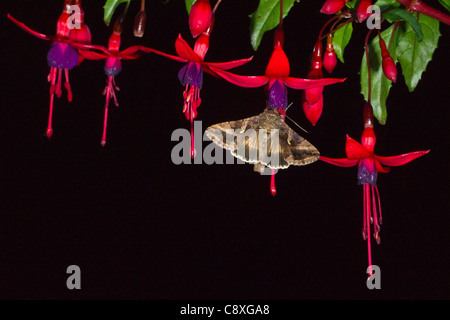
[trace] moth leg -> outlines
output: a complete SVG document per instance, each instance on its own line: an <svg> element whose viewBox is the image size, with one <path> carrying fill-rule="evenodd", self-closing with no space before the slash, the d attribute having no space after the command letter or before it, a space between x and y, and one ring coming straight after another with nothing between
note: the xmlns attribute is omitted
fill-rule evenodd
<svg viewBox="0 0 450 320"><path fill-rule="evenodd" d="M293 130L289 130L288 132L288 136L287 141L288 145L291 145L291 141L293 141Z"/></svg>

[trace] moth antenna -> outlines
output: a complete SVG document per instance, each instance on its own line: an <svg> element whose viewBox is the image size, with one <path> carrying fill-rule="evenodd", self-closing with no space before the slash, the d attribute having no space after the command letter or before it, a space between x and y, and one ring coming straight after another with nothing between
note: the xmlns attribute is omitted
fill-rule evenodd
<svg viewBox="0 0 450 320"><path fill-rule="evenodd" d="M291 118L286 114L283 115L286 117L298 127L303 131L308 134L309 134L309 132L303 128ZM293 102L291 102L287 107L285 110L286 112L293 104Z"/></svg>
<svg viewBox="0 0 450 320"><path fill-rule="evenodd" d="M291 118L289 116L285 115L288 119L292 122L303 131L308 134L309 134L309 132L303 128Z"/></svg>

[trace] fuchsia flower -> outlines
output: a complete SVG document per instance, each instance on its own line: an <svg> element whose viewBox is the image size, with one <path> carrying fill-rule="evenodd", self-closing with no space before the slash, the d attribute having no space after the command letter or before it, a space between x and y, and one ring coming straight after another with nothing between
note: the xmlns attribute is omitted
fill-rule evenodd
<svg viewBox="0 0 450 320"><path fill-rule="evenodd" d="M188 120L191 122L191 156L195 158L193 121L197 116L197 109L201 103L200 92L203 82L203 71L215 75L220 70L226 70L240 66L250 61L252 57L244 59L227 62L211 63L203 60L209 48L209 38L213 23L212 21L209 28L196 40L194 49L191 49L184 39L179 35L175 43L175 48L178 56L171 55L151 48L141 47L141 50L145 52L152 52L158 54L176 61L187 63L178 73L178 77L182 85L186 87L183 94L184 100L183 112Z"/></svg>
<svg viewBox="0 0 450 320"><path fill-rule="evenodd" d="M74 1L66 0L64 3L64 9L57 22L57 31L55 36L49 36L36 32L28 27L23 23L17 20L8 14L7 17L23 30L42 40L52 41L53 43L47 55L47 61L50 68L50 73L48 77L50 84L50 104L48 125L46 133L50 139L53 133L52 125L52 121L54 94L59 98L62 94L61 86L62 76L62 72L64 69L65 79L65 87L68 92L68 102L72 101L73 96L69 80L69 71L83 61L76 50L81 49L95 49L104 50L96 46L89 44L91 38L89 28L84 24L83 17L83 13L81 7L81 1L75 0L75 3L80 6L81 15L77 18L81 20L75 22L80 24L80 29L72 29L67 25L71 16L71 6Z"/></svg>
<svg viewBox="0 0 450 320"><path fill-rule="evenodd" d="M363 204L364 210L362 236L364 240L367 240L368 246L368 258L369 268L372 264L371 255L370 232L370 224L373 223L374 227L374 237L378 244L380 243L379 231L382 219L379 194L377 184L378 172L385 173L390 172L390 166L401 166L411 161L428 153L431 150L423 151L418 151L395 156L385 157L379 156L374 153L376 138L373 128L373 122L372 107L367 103L364 109L365 119L365 128L361 137L361 144L347 135L346 147L345 148L347 157L342 159L335 159L320 156L320 160L341 167L349 167L358 165L358 171L357 176L358 180L358 184L363 185Z"/></svg>
<svg viewBox="0 0 450 320"><path fill-rule="evenodd" d="M280 41L275 41L274 50L266 68L265 76L243 76L220 70L213 68L216 73L226 80L239 86L250 88L259 87L267 84L267 108L286 109L288 104L287 95L287 87L295 89L307 89L322 88L327 85L345 81L345 79L302 79L289 76L290 72L290 67L288 58L282 48Z"/></svg>
<svg viewBox="0 0 450 320"><path fill-rule="evenodd" d="M101 145L105 147L106 141L106 137L108 113L109 102L112 96L116 106L119 106L115 91L116 90L120 91L115 82L115 77L122 71L122 64L121 60L133 60L138 59L142 54L139 52L140 46L133 46L119 52L121 41L121 34L124 26L122 25L123 19L119 18L114 27L113 32L109 39L108 49L104 48L103 53L99 53L92 51L88 51L80 50L80 55L89 60L99 60L106 59L104 70L107 77L107 83L103 93L106 97L104 118L103 135L102 133Z"/></svg>

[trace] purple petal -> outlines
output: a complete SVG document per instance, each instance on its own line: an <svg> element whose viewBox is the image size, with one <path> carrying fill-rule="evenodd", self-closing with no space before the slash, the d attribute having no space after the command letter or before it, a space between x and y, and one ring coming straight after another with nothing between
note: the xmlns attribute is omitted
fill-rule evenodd
<svg viewBox="0 0 450 320"><path fill-rule="evenodd" d="M51 67L63 69L72 69L77 65L79 57L77 52L68 44L64 43L56 42L58 43L54 43L48 53L47 58L48 65Z"/></svg>
<svg viewBox="0 0 450 320"><path fill-rule="evenodd" d="M200 64L194 62L190 62L181 69L178 74L178 77L182 85L190 84L200 89L202 88L203 78L203 71Z"/></svg>
<svg viewBox="0 0 450 320"><path fill-rule="evenodd" d="M278 81L275 81L273 85L270 88L268 94L267 104L267 108L281 108L286 109L287 105L287 90L285 86L282 82Z"/></svg>
<svg viewBox="0 0 450 320"><path fill-rule="evenodd" d="M373 186L376 186L378 174L374 161L370 158L365 159L361 160L360 164L358 168L357 179L358 177L358 184L361 185L369 184Z"/></svg>
<svg viewBox="0 0 450 320"><path fill-rule="evenodd" d="M106 61L104 69L106 75L109 76L116 76L121 72L122 68L122 64L120 58L108 58Z"/></svg>

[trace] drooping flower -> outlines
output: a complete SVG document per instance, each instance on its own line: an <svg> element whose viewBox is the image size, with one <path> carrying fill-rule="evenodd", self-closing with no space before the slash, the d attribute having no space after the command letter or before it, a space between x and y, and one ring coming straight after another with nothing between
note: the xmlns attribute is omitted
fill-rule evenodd
<svg viewBox="0 0 450 320"><path fill-rule="evenodd" d="M106 59L104 70L107 77L106 86L102 94L106 96L105 106L103 132L101 141L101 145L105 147L106 141L106 137L108 113L110 99L113 98L115 105L119 106L115 91L115 90L120 91L115 82L115 77L122 71L122 60L133 60L138 59L141 55L140 46L133 46L121 51L119 51L121 43L121 35L123 28L123 17L119 17L114 26L113 32L109 39L108 49L104 48L103 52L99 53L91 50L89 51L80 50L80 55L89 60L99 60Z"/></svg>
<svg viewBox="0 0 450 320"><path fill-rule="evenodd" d="M290 68L289 61L280 43L276 43L271 57L266 68L265 75L261 76L244 76L217 69L213 67L213 71L226 80L241 87L253 88L267 85L267 108L287 109L287 87L302 90L320 88L329 85L345 81L345 79L334 79L330 78L322 79L302 79L289 76L290 72Z"/></svg>
<svg viewBox="0 0 450 320"><path fill-rule="evenodd" d="M175 43L175 48L178 55L174 56L151 48L141 47L141 50L145 52L152 52L177 61L187 63L179 72L178 77L181 83L185 88L183 95L184 100L183 111L186 117L191 123L191 156L195 158L194 139L194 120L197 116L197 110L201 103L200 93L203 82L203 71L215 75L218 70L226 70L240 66L250 61L252 57L244 59L227 62L214 63L205 61L204 58L209 48L209 38L213 22L211 24L207 31L203 33L196 41L193 49L189 46L185 40L179 35Z"/></svg>
<svg viewBox="0 0 450 320"><path fill-rule="evenodd" d="M350 167L358 165L357 179L359 185L363 185L363 208L364 210L362 235L364 240L367 240L368 250L368 254L369 274L372 274L371 269L372 264L370 234L370 224L373 224L374 232L373 236L378 244L380 243L380 238L379 234L382 221L381 204L379 193L377 186L378 173L385 173L389 172L391 166L401 166L411 161L428 153L431 150L412 152L395 156L385 157L374 154L376 138L373 128L373 120L372 107L367 103L364 109L365 119L365 127L361 137L361 144L347 135L346 145L345 148L347 157L342 159L329 158L321 156L319 160L341 167Z"/></svg>
<svg viewBox="0 0 450 320"><path fill-rule="evenodd" d="M86 43L82 43L76 40L86 42L90 41L90 34L89 30L82 20L82 15L75 16L75 19L80 19L74 23L80 25L81 31L76 31L68 25L72 12L72 7L73 1L69 0L65 0L64 5L64 9L57 22L57 31L55 36L49 36L36 32L21 22L17 20L9 14L6 16L19 27L25 31L40 39L53 42L47 56L47 61L50 68L50 72L48 78L48 82L50 82L50 102L48 126L46 132L47 135L50 139L53 133L52 124L52 119L54 99L55 93L59 99L62 94L62 71L64 71L65 79L65 87L68 93L68 102L72 101L73 96L69 80L69 71L81 62L80 57L77 50L82 49L94 49L103 50L103 48ZM81 11L81 1L76 1L80 7Z"/></svg>

